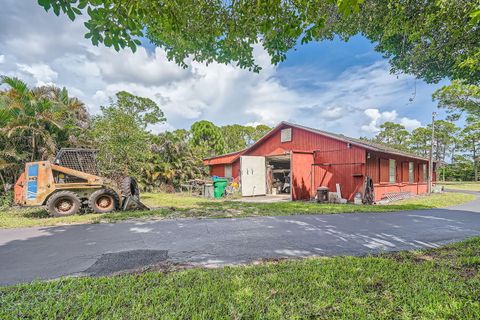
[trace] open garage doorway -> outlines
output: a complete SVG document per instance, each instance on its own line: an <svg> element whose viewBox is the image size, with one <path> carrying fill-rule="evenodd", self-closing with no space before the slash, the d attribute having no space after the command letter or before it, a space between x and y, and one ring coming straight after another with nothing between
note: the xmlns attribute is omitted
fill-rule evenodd
<svg viewBox="0 0 480 320"><path fill-rule="evenodd" d="M289 154L285 155L273 156L266 157L266 193L269 195L275 195L287 197L291 198L292 187L291 180L291 158Z"/></svg>

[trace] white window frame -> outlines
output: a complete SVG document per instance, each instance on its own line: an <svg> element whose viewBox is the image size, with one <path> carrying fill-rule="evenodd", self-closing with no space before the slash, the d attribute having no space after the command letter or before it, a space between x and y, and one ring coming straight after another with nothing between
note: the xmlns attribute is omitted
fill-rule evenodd
<svg viewBox="0 0 480 320"><path fill-rule="evenodd" d="M292 140L292 128L286 128L281 130L281 143L286 142L291 142Z"/></svg>
<svg viewBox="0 0 480 320"><path fill-rule="evenodd" d="M409 179L409 183L414 183L414 162L409 162L408 175Z"/></svg>
<svg viewBox="0 0 480 320"><path fill-rule="evenodd" d="M389 183L396 183L396 160L394 159L389 159Z"/></svg>
<svg viewBox="0 0 480 320"><path fill-rule="evenodd" d="M230 164L226 164L224 168L224 172L225 178L232 178L232 165Z"/></svg>
<svg viewBox="0 0 480 320"><path fill-rule="evenodd" d="M423 182L427 182L428 180L428 169L427 164L422 164L423 176Z"/></svg>

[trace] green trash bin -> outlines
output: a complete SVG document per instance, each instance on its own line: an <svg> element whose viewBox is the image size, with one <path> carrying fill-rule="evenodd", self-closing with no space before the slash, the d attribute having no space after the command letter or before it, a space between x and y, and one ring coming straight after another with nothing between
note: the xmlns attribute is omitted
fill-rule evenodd
<svg viewBox="0 0 480 320"><path fill-rule="evenodd" d="M224 195L226 187L227 187L228 183L228 179L222 178L217 178L213 180L214 190L214 198L220 198Z"/></svg>

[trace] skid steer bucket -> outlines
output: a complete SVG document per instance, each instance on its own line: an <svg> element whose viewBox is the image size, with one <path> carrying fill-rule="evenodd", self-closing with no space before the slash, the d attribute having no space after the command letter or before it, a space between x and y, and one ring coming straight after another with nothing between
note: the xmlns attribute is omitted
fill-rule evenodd
<svg viewBox="0 0 480 320"><path fill-rule="evenodd" d="M150 210L150 208L141 202L139 198L132 196L128 196L130 197L125 197L122 204L122 210Z"/></svg>

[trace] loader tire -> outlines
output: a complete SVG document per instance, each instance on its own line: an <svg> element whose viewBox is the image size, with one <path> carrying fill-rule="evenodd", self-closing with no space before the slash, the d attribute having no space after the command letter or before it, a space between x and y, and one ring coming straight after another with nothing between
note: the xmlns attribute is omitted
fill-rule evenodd
<svg viewBox="0 0 480 320"><path fill-rule="evenodd" d="M140 198L140 194L139 190L138 185L135 179L131 177L126 177L122 180L121 187L122 197L130 197L130 196L134 197L138 200Z"/></svg>
<svg viewBox="0 0 480 320"><path fill-rule="evenodd" d="M69 191L60 191L55 193L48 199L46 204L47 210L50 215L57 217L67 216L72 215L78 213L81 206L81 202L80 199L76 193Z"/></svg>
<svg viewBox="0 0 480 320"><path fill-rule="evenodd" d="M99 189L91 194L88 200L88 206L93 212L98 213L108 213L116 210L119 206L119 198L116 192L110 189Z"/></svg>

